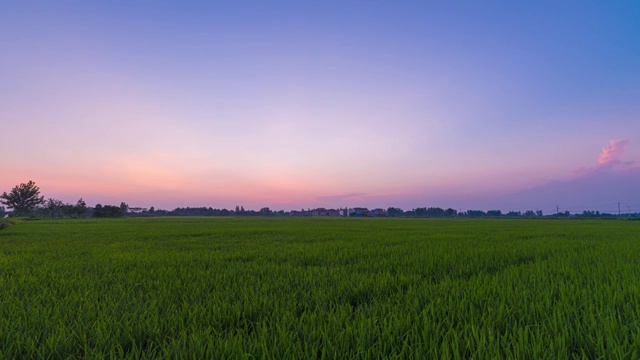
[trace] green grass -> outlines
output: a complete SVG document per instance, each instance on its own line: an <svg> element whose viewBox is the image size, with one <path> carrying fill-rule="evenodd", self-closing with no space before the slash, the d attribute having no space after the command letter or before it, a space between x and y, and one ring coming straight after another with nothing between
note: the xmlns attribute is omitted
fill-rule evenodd
<svg viewBox="0 0 640 360"><path fill-rule="evenodd" d="M495 358L538 359L605 358L640 359L640 223L627 221L364 219L147 218L143 219L44 221L23 222L0 231L0 358L273 358L347 358Z"/></svg>

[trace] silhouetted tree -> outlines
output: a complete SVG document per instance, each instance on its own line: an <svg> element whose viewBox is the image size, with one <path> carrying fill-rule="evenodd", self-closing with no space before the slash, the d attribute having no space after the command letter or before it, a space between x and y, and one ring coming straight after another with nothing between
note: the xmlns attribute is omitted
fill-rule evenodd
<svg viewBox="0 0 640 360"><path fill-rule="evenodd" d="M470 217L476 218L479 217L483 217L487 215L484 211L480 210L467 210L467 216Z"/></svg>
<svg viewBox="0 0 640 360"><path fill-rule="evenodd" d="M83 218L85 217L87 212L88 208L85 202L82 198L80 198L74 207L74 211L77 216Z"/></svg>
<svg viewBox="0 0 640 360"><path fill-rule="evenodd" d="M32 181L25 184L23 183L13 188L8 195L5 191L0 197L0 203L6 205L13 210L16 215L23 215L30 212L39 205L44 204L44 197L40 196L40 188Z"/></svg>
<svg viewBox="0 0 640 360"><path fill-rule="evenodd" d="M50 198L44 202L44 208L47 213L52 219L61 211L64 204L62 201L56 199Z"/></svg>
<svg viewBox="0 0 640 360"><path fill-rule="evenodd" d="M70 218L74 217L75 213L75 206L71 204L63 204L61 208L61 212L63 217L67 217Z"/></svg>
<svg viewBox="0 0 640 360"><path fill-rule="evenodd" d="M94 209L93 213L93 217L98 218L109 218L122 217L123 215L122 210L119 206L106 205L102 206L101 204L97 204Z"/></svg>

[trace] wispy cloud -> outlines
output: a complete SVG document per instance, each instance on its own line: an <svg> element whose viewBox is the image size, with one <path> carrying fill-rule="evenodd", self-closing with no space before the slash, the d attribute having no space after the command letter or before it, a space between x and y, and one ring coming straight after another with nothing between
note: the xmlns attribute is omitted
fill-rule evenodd
<svg viewBox="0 0 640 360"><path fill-rule="evenodd" d="M611 140L609 145L603 148L600 155L598 159L598 164L603 165L617 161L624 153L626 147L629 143L628 138L623 140Z"/></svg>
<svg viewBox="0 0 640 360"><path fill-rule="evenodd" d="M629 138L622 140L611 140L609 144L603 148L597 160L597 164L576 170L573 177L562 181L554 181L507 196L499 201L498 207L505 207L522 208L526 206L535 206L545 210L545 213L555 211L554 206L580 212L588 208L579 204L614 204L619 201L625 201L633 204L640 197L640 192L637 185L640 178L640 167L637 160L623 160L623 155L630 142Z"/></svg>
<svg viewBox="0 0 640 360"><path fill-rule="evenodd" d="M624 154L626 148L629 143L629 139L625 139L621 140L611 140L607 146L603 147L597 160L598 164L594 166L584 167L578 169L574 171L574 175L581 176L597 171L606 170L613 170L614 166L618 170L622 171L627 169L631 169L635 167L636 162L634 161L621 162L620 160Z"/></svg>

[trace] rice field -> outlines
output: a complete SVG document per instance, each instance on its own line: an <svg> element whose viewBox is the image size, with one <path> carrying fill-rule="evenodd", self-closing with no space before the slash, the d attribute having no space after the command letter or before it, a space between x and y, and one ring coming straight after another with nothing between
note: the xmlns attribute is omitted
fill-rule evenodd
<svg viewBox="0 0 640 360"><path fill-rule="evenodd" d="M640 359L640 222L584 220L366 219L211 218L140 218L124 219L25 221L0 231L0 358L167 358L368 359L372 358L519 359Z"/></svg>

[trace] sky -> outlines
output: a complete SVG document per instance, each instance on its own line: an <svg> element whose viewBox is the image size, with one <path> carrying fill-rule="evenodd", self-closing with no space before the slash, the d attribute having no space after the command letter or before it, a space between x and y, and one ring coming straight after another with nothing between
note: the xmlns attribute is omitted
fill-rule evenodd
<svg viewBox="0 0 640 360"><path fill-rule="evenodd" d="M636 1L212 1L4 1L0 17L0 192L33 179L45 196L73 203L82 196L85 202L171 209L180 206L195 206L291 209L322 207L443 207L510 210L610 208L619 202L639 212L640 206L640 158L640 3Z"/></svg>

